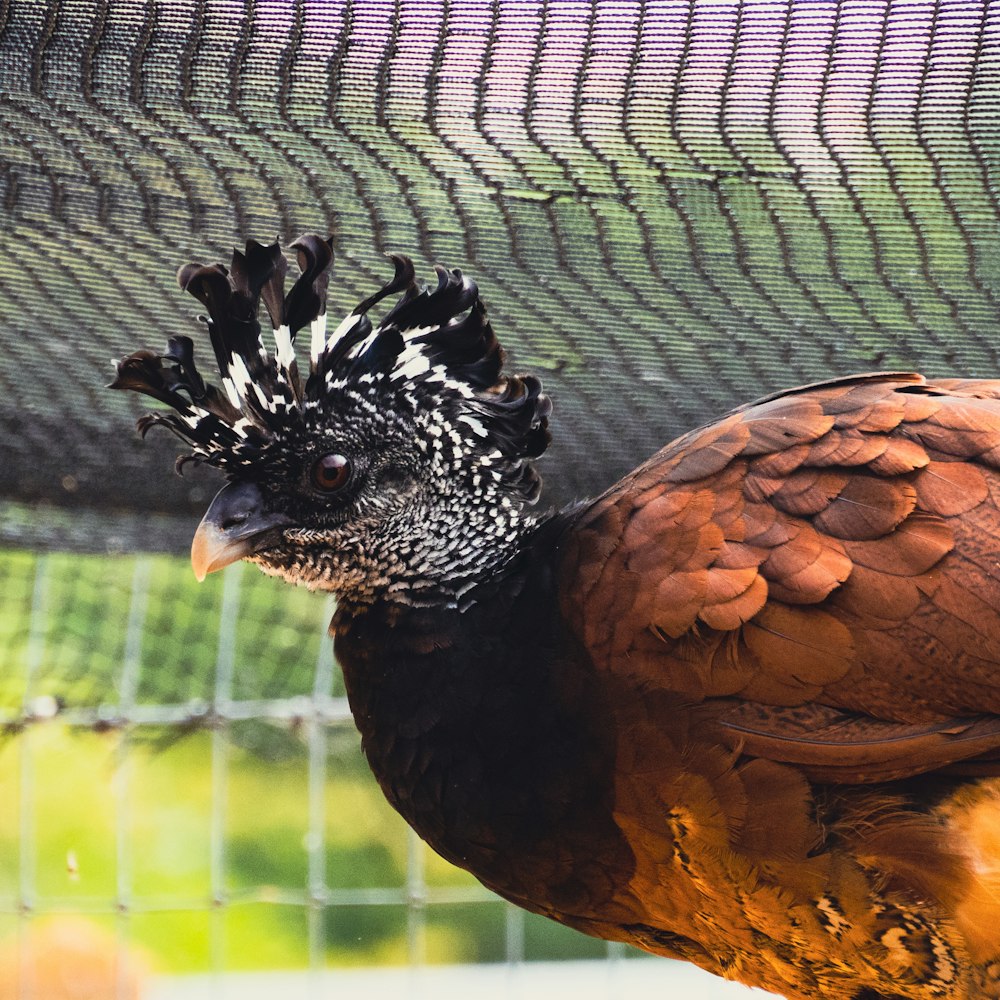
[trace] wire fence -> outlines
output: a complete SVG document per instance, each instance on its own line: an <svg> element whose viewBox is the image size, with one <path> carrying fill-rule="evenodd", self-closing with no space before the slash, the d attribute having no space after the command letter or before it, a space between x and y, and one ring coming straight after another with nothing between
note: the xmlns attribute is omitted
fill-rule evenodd
<svg viewBox="0 0 1000 1000"><path fill-rule="evenodd" d="M0 830L0 927L19 955L7 984L0 957L0 997L54 1000L38 957L38 929L65 918L84 917L106 930L103 948L114 954L115 993L93 994L127 1000L136 996L134 955L150 952L159 968L220 973L249 968L300 967L317 973L333 965L381 962L497 961L622 956L625 949L581 936L510 906L438 858L387 808L360 758L359 742L324 625L332 612L331 600L291 588L238 563L198 588L184 560L146 555L109 558L10 551L0 554L0 578L6 598L0 692L0 779L11 807ZM275 927L290 943L283 950L273 945Z"/></svg>

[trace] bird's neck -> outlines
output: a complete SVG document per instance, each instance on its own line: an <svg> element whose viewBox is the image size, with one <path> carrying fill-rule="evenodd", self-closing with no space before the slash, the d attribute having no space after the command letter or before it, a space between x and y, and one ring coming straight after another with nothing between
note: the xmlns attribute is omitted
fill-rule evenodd
<svg viewBox="0 0 1000 1000"><path fill-rule="evenodd" d="M366 756L389 801L441 855L472 871L493 889L524 904L543 882L554 911L571 912L582 872L555 865L553 858L604 858L625 850L610 819L613 796L611 774L614 754L608 733L595 726L602 696L598 683L582 669L581 655L562 631L553 584L554 548L544 528L531 545L530 558L518 558L471 591L467 607L416 607L381 601L362 610L339 608L333 624L337 651Z"/></svg>
<svg viewBox="0 0 1000 1000"><path fill-rule="evenodd" d="M437 496L429 505L406 508L381 524L378 529L360 531L355 545L341 546L337 556L343 560L341 571L336 574L338 604L356 614L381 604L418 608L451 608L461 610L470 605L475 590L506 574L530 539L534 538L543 520L506 497L492 498L490 502L466 497Z"/></svg>

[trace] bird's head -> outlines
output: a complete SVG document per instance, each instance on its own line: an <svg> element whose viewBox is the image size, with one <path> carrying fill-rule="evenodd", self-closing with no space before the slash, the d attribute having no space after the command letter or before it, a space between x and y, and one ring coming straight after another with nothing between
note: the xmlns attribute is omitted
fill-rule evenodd
<svg viewBox="0 0 1000 1000"><path fill-rule="evenodd" d="M146 393L173 408L141 417L139 432L166 426L192 448L177 464L192 461L218 467L229 481L214 500L196 532L191 557L199 577L239 559L251 559L266 571L360 604L381 597L411 604L461 603L462 595L513 554L541 485L531 461L547 447L550 404L535 377L502 374L503 355L472 282L457 270L437 269L437 287L420 288L410 259L394 255L395 276L329 333L325 321L326 286L332 258L330 241L307 235L294 243L301 274L285 295L286 262L279 246L247 242L245 254L235 250L230 268L192 264L179 270L179 283L208 307L207 326L223 386L209 385L196 368L191 338L171 337L164 352L139 351L120 360L112 387ZM262 300L273 328L274 350L265 347L257 315ZM393 294L399 297L375 327L367 316L370 309ZM309 337L308 362L296 348L296 334Z"/></svg>

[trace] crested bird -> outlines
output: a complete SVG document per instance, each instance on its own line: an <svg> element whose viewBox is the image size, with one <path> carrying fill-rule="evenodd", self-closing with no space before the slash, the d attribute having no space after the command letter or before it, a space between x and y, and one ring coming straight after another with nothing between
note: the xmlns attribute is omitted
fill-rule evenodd
<svg viewBox="0 0 1000 1000"><path fill-rule="evenodd" d="M204 304L221 387L202 378L186 335L122 359L112 388L140 391L167 405L139 419L139 431L164 425L191 449L181 459L217 467L227 479L195 533L191 560L199 578L237 560L337 597L331 630L366 759L389 802L434 849L506 899L581 931L694 963L719 975L794 998L996 998L1000 984L1000 380L934 379L911 373L867 373L796 388L747 404L667 445L596 498L544 513L535 461L549 444L550 401L533 375L509 375L475 283L458 270L437 269L437 284L421 285L409 258L393 255L394 277L329 331L325 299L333 242L311 234L293 244L301 272L286 295L282 248L249 241L228 266L187 264L178 281ZM274 345L266 348L258 314L263 301Z"/></svg>

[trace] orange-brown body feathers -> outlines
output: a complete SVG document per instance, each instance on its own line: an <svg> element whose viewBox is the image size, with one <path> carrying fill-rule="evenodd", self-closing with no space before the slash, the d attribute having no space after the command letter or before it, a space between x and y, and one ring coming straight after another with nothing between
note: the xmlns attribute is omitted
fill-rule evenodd
<svg viewBox="0 0 1000 1000"><path fill-rule="evenodd" d="M231 268L185 268L183 281L208 305L225 394L207 385L195 369L191 341L176 337L162 356L142 351L122 361L116 386L146 392L177 411L143 422L165 424L231 479L205 515L192 552L200 575L244 557L273 573L338 595L333 631L365 752L388 799L433 846L507 898L584 931L689 960L723 975L794 998L983 1000L1000 992L1000 381L928 380L913 374L869 374L800 388L753 403L675 441L597 498L548 516L531 511L539 489L531 461L545 449L550 405L537 380L501 375L502 356L473 285L458 272L440 271L437 290L419 289L409 260L396 258L396 277L327 337L322 321L330 243L311 236L298 244L304 274L284 298L281 250L250 243ZM256 311L262 297L275 328L276 354L264 349ZM294 333L312 325L310 371L293 356ZM391 291L403 296L376 328L364 314Z"/></svg>

